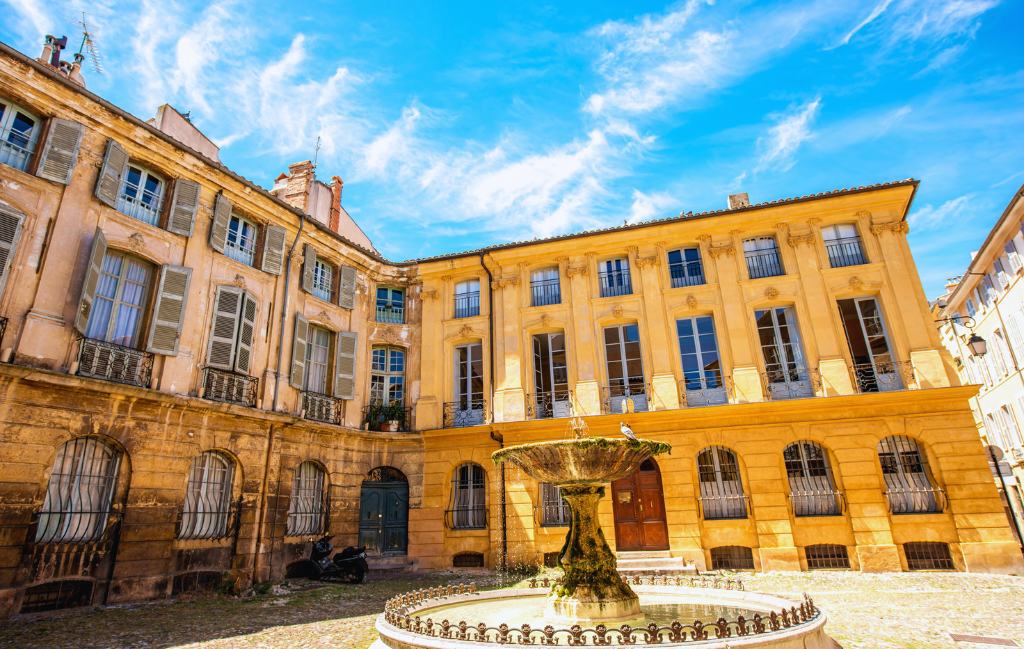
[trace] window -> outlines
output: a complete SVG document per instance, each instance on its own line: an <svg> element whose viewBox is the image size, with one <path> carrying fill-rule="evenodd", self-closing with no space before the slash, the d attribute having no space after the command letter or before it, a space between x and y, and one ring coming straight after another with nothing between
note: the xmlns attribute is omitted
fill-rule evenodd
<svg viewBox="0 0 1024 649"><path fill-rule="evenodd" d="M712 315L677 320L677 330L683 373L683 380L686 404L689 407L726 404L728 399L718 352L714 324Z"/></svg>
<svg viewBox="0 0 1024 649"><path fill-rule="evenodd" d="M453 568L484 568L484 558L483 554L476 552L460 552L453 557Z"/></svg>
<svg viewBox="0 0 1024 649"><path fill-rule="evenodd" d="M535 334L532 338L535 392L532 396L532 402L528 405L532 410L532 418L536 419L571 416L572 410L571 396L568 390L568 375L564 333L551 333Z"/></svg>
<svg viewBox="0 0 1024 649"><path fill-rule="evenodd" d="M122 454L112 446L98 439L82 437L65 442L57 451L37 527L35 541L41 543L101 540L106 530L114 498Z"/></svg>
<svg viewBox="0 0 1024 649"><path fill-rule="evenodd" d="M571 518L569 507L560 492L559 488L549 483L541 483L541 524L544 526L569 526Z"/></svg>
<svg viewBox="0 0 1024 649"><path fill-rule="evenodd" d="M127 170L123 178L118 197L117 208L120 212L154 226L158 224L163 198L165 183L163 179L151 172L135 165L128 165Z"/></svg>
<svg viewBox="0 0 1024 649"><path fill-rule="evenodd" d="M444 427L460 427L484 424L485 403L483 393L482 343L470 343L455 346L453 363L454 375L454 402L446 407Z"/></svg>
<svg viewBox="0 0 1024 649"><path fill-rule="evenodd" d="M228 226L226 242L224 251L227 256L235 260L250 266L254 265L257 232L258 228L254 223L232 212Z"/></svg>
<svg viewBox="0 0 1024 649"><path fill-rule="evenodd" d="M825 451L818 443L810 441L793 442L785 448L783 453L790 489L790 498L795 516L833 516L841 513L841 495L836 490Z"/></svg>
<svg viewBox="0 0 1024 649"><path fill-rule="evenodd" d="M784 273L776 240L774 236L752 238L743 241L743 246L749 278L753 279L774 276L783 275Z"/></svg>
<svg viewBox="0 0 1024 649"><path fill-rule="evenodd" d="M312 294L320 299L331 302L332 288L333 268L323 260L317 259L314 266L314 273L312 289Z"/></svg>
<svg viewBox="0 0 1024 649"><path fill-rule="evenodd" d="M315 462L307 461L300 464L295 471L293 477L286 534L291 535L311 535L320 534L323 529L324 515L324 493L325 473Z"/></svg>
<svg viewBox="0 0 1024 649"><path fill-rule="evenodd" d="M452 505L448 513L448 521L450 529L484 529L486 525L485 506L485 473L482 467L476 464L468 463L457 467L453 475L452 494Z"/></svg>
<svg viewBox="0 0 1024 649"><path fill-rule="evenodd" d="M827 569L849 569L850 565L847 546L828 544L819 544L805 547L805 552L808 570Z"/></svg>
<svg viewBox="0 0 1024 649"><path fill-rule="evenodd" d="M1005 436L1007 444L1006 449L1022 446L1022 438L1013 415L1012 409L1008 404L1000 407L997 412L1002 422L1002 426L1005 432Z"/></svg>
<svg viewBox="0 0 1024 649"><path fill-rule="evenodd" d="M794 311L792 307L777 307L754 312L765 368L765 378L771 400L812 397L815 393L814 386L804 358Z"/></svg>
<svg viewBox="0 0 1024 649"><path fill-rule="evenodd" d="M995 287L990 275L984 275L981 280L983 289L984 298L986 306L991 307L997 297Z"/></svg>
<svg viewBox="0 0 1024 649"><path fill-rule="evenodd" d="M836 268L863 264L867 263L864 256L860 239L855 224L841 224L821 228L822 237L824 242L831 267Z"/></svg>
<svg viewBox="0 0 1024 649"><path fill-rule="evenodd" d="M404 369L405 351L399 348L387 347L373 347L372 352L371 379L370 393L371 403L379 405L402 404L404 399Z"/></svg>
<svg viewBox="0 0 1024 649"><path fill-rule="evenodd" d="M1005 321L1007 328L1007 332L1009 335L1009 341L1012 347L1014 357L1020 362L1024 362L1024 328L1021 321L1021 314L1011 310L1006 316Z"/></svg>
<svg viewBox="0 0 1024 649"><path fill-rule="evenodd" d="M5 164L21 171L25 171L32 154L35 148L40 129L38 118L14 105L0 101L0 164Z"/></svg>
<svg viewBox="0 0 1024 649"><path fill-rule="evenodd" d="M404 293L403 289L390 288L386 287L377 287L376 310L376 321L388 323L404 323Z"/></svg>
<svg viewBox="0 0 1024 649"><path fill-rule="evenodd" d="M207 365L213 368L248 375L252 367L258 305L254 296L247 291L232 285L222 285L217 287L214 303L211 328L207 353Z"/></svg>
<svg viewBox="0 0 1024 649"><path fill-rule="evenodd" d="M1011 240L1004 245L1004 251L1005 251L1011 273L1015 274L1021 270L1022 264L1019 252L1013 240Z"/></svg>
<svg viewBox="0 0 1024 649"><path fill-rule="evenodd" d="M751 548L740 546L723 546L710 549L712 564L712 570L755 570Z"/></svg>
<svg viewBox="0 0 1024 649"><path fill-rule="evenodd" d="M977 314L977 309L974 300L971 298L967 298L965 305L967 310L968 316L973 317Z"/></svg>
<svg viewBox="0 0 1024 649"><path fill-rule="evenodd" d="M533 271L531 275L531 290L532 306L540 306L560 304L560 288L559 269L556 267Z"/></svg>
<svg viewBox="0 0 1024 649"><path fill-rule="evenodd" d="M109 251L104 256L85 334L87 338L109 342L122 346L134 348L138 346L144 308L148 297L153 268L151 264L119 252Z"/></svg>
<svg viewBox="0 0 1024 649"><path fill-rule="evenodd" d="M944 496L942 490L934 487L929 468L917 443L914 439L904 436L890 436L879 442L877 450L886 486L886 493L892 514L904 514L938 512L943 510L942 500Z"/></svg>
<svg viewBox="0 0 1024 649"><path fill-rule="evenodd" d="M308 335L306 349L305 391L320 394L327 394L328 365L330 340L330 332L323 328L310 325Z"/></svg>
<svg viewBox="0 0 1024 649"><path fill-rule="evenodd" d="M984 423L989 444L993 444L1006 449L1002 439L1002 432L998 426L993 415L989 414L984 416Z"/></svg>
<svg viewBox="0 0 1024 649"><path fill-rule="evenodd" d="M599 265L600 297L606 297L628 295L632 294L630 272L628 259L622 258L603 261Z"/></svg>
<svg viewBox="0 0 1024 649"><path fill-rule="evenodd" d="M672 288L701 285L705 283L704 275L698 247L669 251L668 258Z"/></svg>
<svg viewBox="0 0 1024 649"><path fill-rule="evenodd" d="M995 341L995 345L998 352L996 356L996 360L999 365L1000 370L1004 375L1016 369L1015 364L1009 350L1005 337L1000 329L996 329L993 333L993 337Z"/></svg>
<svg viewBox="0 0 1024 649"><path fill-rule="evenodd" d="M993 264L993 268L997 282L1000 291L1004 291L1009 285L1009 277L1004 268L1002 261L997 258Z"/></svg>
<svg viewBox="0 0 1024 649"><path fill-rule="evenodd" d="M460 318L478 316L480 313L480 284L479 280L470 280L457 283L455 286L454 301L454 318Z"/></svg>
<svg viewBox="0 0 1024 649"><path fill-rule="evenodd" d="M747 519L746 503L736 457L732 451L722 446L712 446L700 452L697 457L702 511L705 519Z"/></svg>
<svg viewBox="0 0 1024 649"><path fill-rule="evenodd" d="M606 410L610 413L627 413L629 401L633 403L634 411L647 411L649 407L637 324L628 324L608 327L604 328L604 336L608 385L605 391Z"/></svg>
<svg viewBox="0 0 1024 649"><path fill-rule="evenodd" d="M900 374L900 364L895 361L889 345L883 320L876 300L872 298L840 299L837 304L851 355L856 386L859 392L875 392L901 390L906 387Z"/></svg>
<svg viewBox="0 0 1024 649"><path fill-rule="evenodd" d="M207 451L196 457L191 464L180 531L178 537L182 539L207 539L222 538L227 536L234 467L233 462L220 453L213 451Z"/></svg>
<svg viewBox="0 0 1024 649"><path fill-rule="evenodd" d="M913 542L903 544L909 570L955 570L948 544L940 542Z"/></svg>

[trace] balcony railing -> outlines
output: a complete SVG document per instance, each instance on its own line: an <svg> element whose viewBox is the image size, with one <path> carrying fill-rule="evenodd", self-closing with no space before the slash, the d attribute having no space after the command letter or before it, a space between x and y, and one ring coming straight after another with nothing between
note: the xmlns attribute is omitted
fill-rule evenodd
<svg viewBox="0 0 1024 649"><path fill-rule="evenodd" d="M571 417L573 412L573 392L569 390L557 390L527 394L527 419L533 420L537 419L560 418Z"/></svg>
<svg viewBox="0 0 1024 649"><path fill-rule="evenodd" d="M444 524L446 528L450 530L467 529L485 529L487 525L487 509L485 505L473 505L471 506L457 506L452 509L446 510L444 516Z"/></svg>
<svg viewBox="0 0 1024 649"><path fill-rule="evenodd" d="M443 428L467 427L485 424L486 414L486 400L481 399L452 402L445 402L443 408Z"/></svg>
<svg viewBox="0 0 1024 649"><path fill-rule="evenodd" d="M560 304L560 278L551 279L531 282L532 306L540 306Z"/></svg>
<svg viewBox="0 0 1024 649"><path fill-rule="evenodd" d="M855 388L859 393L897 391L907 389L918 384L912 363L905 361L883 361L881 362L853 365L852 370L852 376Z"/></svg>
<svg viewBox="0 0 1024 649"><path fill-rule="evenodd" d="M651 395L650 384L636 382L623 385L615 385L602 387L602 393L603 413L608 414L617 414L627 412L642 412L652 410L654 405L650 403ZM632 402L632 409L629 408Z"/></svg>
<svg viewBox="0 0 1024 649"><path fill-rule="evenodd" d="M671 283L672 288L702 285L706 283L704 276L702 265L700 261L694 261L681 264L675 264L670 266Z"/></svg>
<svg viewBox="0 0 1024 649"><path fill-rule="evenodd" d="M399 324L404 323L404 307L396 305L386 305L388 306L377 305L376 310L376 322Z"/></svg>
<svg viewBox="0 0 1024 649"><path fill-rule="evenodd" d="M302 393L302 415L304 419L338 425L342 425L342 413L344 401L329 395L307 391Z"/></svg>
<svg viewBox="0 0 1024 649"><path fill-rule="evenodd" d="M846 499L842 492L826 489L818 491L805 491L790 493L789 498L795 517L835 516L845 514L846 506Z"/></svg>
<svg viewBox="0 0 1024 649"><path fill-rule="evenodd" d="M857 265L861 265L866 263L859 236L850 238L840 239L830 241L826 246L827 254L832 268L836 268Z"/></svg>
<svg viewBox="0 0 1024 649"><path fill-rule="evenodd" d="M19 131L6 128L0 130L0 164L5 164L21 171L25 171L35 147L35 141L37 128L33 129L33 134L27 137Z"/></svg>
<svg viewBox="0 0 1024 649"><path fill-rule="evenodd" d="M479 293L472 293L468 294L456 295L454 303L454 318L462 318L478 316L480 313L480 298Z"/></svg>
<svg viewBox="0 0 1024 649"><path fill-rule="evenodd" d="M76 375L143 387L149 387L154 359L154 354L104 341L86 338L81 338L77 360L78 364Z"/></svg>
<svg viewBox="0 0 1024 649"><path fill-rule="evenodd" d="M243 245L230 241L225 242L225 255L234 260L249 266L253 265L255 253L255 242L251 240L246 240Z"/></svg>
<svg viewBox="0 0 1024 649"><path fill-rule="evenodd" d="M708 377L690 377L680 380L680 387L681 395L687 407L696 407L728 404L732 391L731 378L720 376L710 376Z"/></svg>
<svg viewBox="0 0 1024 649"><path fill-rule="evenodd" d="M600 297L606 297L632 295L632 290L630 274L628 270L619 270L617 271L609 271L599 272L600 292Z"/></svg>
<svg viewBox="0 0 1024 649"><path fill-rule="evenodd" d="M761 374L768 399L774 401L815 397L821 390L821 380L819 370L796 366L785 368L777 366L771 366Z"/></svg>
<svg viewBox="0 0 1024 649"><path fill-rule="evenodd" d="M749 497L745 495L701 495L700 504L702 515L705 520L732 519L746 519L749 506Z"/></svg>
<svg viewBox="0 0 1024 649"><path fill-rule="evenodd" d="M157 225L159 218L159 205L153 205L145 202L136 197L121 193L118 200L117 209L122 213L151 225ZM155 202L159 203L159 197L153 196L146 192Z"/></svg>
<svg viewBox="0 0 1024 649"><path fill-rule="evenodd" d="M547 502L534 507L534 516L541 526L548 527L566 527L570 525L571 517L571 513L567 504L563 501L561 502Z"/></svg>
<svg viewBox="0 0 1024 649"><path fill-rule="evenodd" d="M257 403L259 379L254 377L208 367L204 369L203 386L203 398L252 407L256 407Z"/></svg>
<svg viewBox="0 0 1024 649"><path fill-rule="evenodd" d="M382 432L407 432L411 430L413 421L412 412L412 407L405 407L398 405L371 404L363 408L364 417L363 422L368 430Z"/></svg>
<svg viewBox="0 0 1024 649"><path fill-rule="evenodd" d="M784 273L780 257L777 250L756 253L746 253L746 263L748 270L749 278L752 279L783 275Z"/></svg>
<svg viewBox="0 0 1024 649"><path fill-rule="evenodd" d="M897 489L887 489L885 493L891 513L896 514L939 513L945 510L948 501L944 490L938 487L928 488L901 487Z"/></svg>

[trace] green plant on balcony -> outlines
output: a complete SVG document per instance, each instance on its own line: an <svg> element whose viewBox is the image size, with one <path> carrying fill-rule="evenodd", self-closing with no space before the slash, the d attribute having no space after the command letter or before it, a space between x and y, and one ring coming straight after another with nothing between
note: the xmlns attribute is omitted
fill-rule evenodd
<svg viewBox="0 0 1024 649"><path fill-rule="evenodd" d="M406 411L404 407L401 403L380 404L381 403L372 403L367 407L364 422L369 430L384 430L386 426L388 430L396 430L405 424Z"/></svg>

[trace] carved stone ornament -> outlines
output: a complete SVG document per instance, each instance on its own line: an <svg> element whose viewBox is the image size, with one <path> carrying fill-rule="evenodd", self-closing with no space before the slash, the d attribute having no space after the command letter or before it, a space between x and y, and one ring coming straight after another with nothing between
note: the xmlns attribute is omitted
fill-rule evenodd
<svg viewBox="0 0 1024 649"><path fill-rule="evenodd" d="M775 229L780 231L787 230L790 226L786 223L784 222L780 222L774 225Z"/></svg>
<svg viewBox="0 0 1024 649"><path fill-rule="evenodd" d="M566 271L567 276L570 278L577 276L586 276L588 272L587 266L582 266L580 267L568 267Z"/></svg>
<svg viewBox="0 0 1024 649"><path fill-rule="evenodd" d="M698 299L692 294L687 296L686 300L686 304L689 309L695 309L698 305Z"/></svg>
<svg viewBox="0 0 1024 649"><path fill-rule="evenodd" d="M909 224L905 221L898 221L889 223L874 225L871 226L871 231L874 235L879 236L884 232L888 231L894 234L909 234Z"/></svg>
<svg viewBox="0 0 1024 649"><path fill-rule="evenodd" d="M212 205L200 202L198 210L201 214L208 219L212 220L214 216L214 209Z"/></svg>
<svg viewBox="0 0 1024 649"><path fill-rule="evenodd" d="M729 231L729 235L737 236L742 234L746 231L742 229L734 229Z"/></svg>
<svg viewBox="0 0 1024 649"><path fill-rule="evenodd" d="M725 245L727 246L709 247L709 252L712 257L717 259L719 256L724 255L733 256L735 253L735 245Z"/></svg>
<svg viewBox="0 0 1024 649"><path fill-rule="evenodd" d="M393 327L388 326L380 333L380 337L386 342L391 345L396 345L399 341L399 336L397 330Z"/></svg>
<svg viewBox="0 0 1024 649"><path fill-rule="evenodd" d="M807 234L788 236L788 242L791 247L797 247L799 244L804 243L811 245L814 243L814 235L809 233Z"/></svg>
<svg viewBox="0 0 1024 649"><path fill-rule="evenodd" d="M641 268L649 265L652 266L657 266L659 263L659 257L657 255L649 257L637 257L636 262L637 266Z"/></svg>
<svg viewBox="0 0 1024 649"><path fill-rule="evenodd" d="M452 276L450 275L445 275L441 277L441 280L445 282L448 282L452 280Z"/></svg>
<svg viewBox="0 0 1024 649"><path fill-rule="evenodd" d="M549 326L551 325L553 320L551 316L547 314L543 314L541 317L541 323L545 326Z"/></svg>
<svg viewBox="0 0 1024 649"><path fill-rule="evenodd" d="M145 250L146 246L145 239L141 233L135 232L128 237L128 241L131 247L136 250Z"/></svg>
<svg viewBox="0 0 1024 649"><path fill-rule="evenodd" d="M568 262L570 257L562 255L564 256L559 256L554 259L558 262Z"/></svg>
<svg viewBox="0 0 1024 649"><path fill-rule="evenodd" d="M765 289L764 293L764 297L770 300L774 300L778 297L779 293L778 289L772 286L770 286Z"/></svg>
<svg viewBox="0 0 1024 649"><path fill-rule="evenodd" d="M437 290L431 290L427 291L425 290L420 292L421 299L430 299L434 300L438 299L439 295Z"/></svg>
<svg viewBox="0 0 1024 649"><path fill-rule="evenodd" d="M244 289L246 286L245 277L240 274L236 274L235 279L234 277L233 283L237 286Z"/></svg>
<svg viewBox="0 0 1024 649"><path fill-rule="evenodd" d="M631 252L636 253L638 250L638 246L632 245L626 247L627 252Z"/></svg>
<svg viewBox="0 0 1024 649"><path fill-rule="evenodd" d="M515 275L511 276L492 281L491 286L492 290L497 290L500 288L506 288L509 286L514 286L519 284L519 276Z"/></svg>
<svg viewBox="0 0 1024 649"><path fill-rule="evenodd" d="M697 235L696 239L701 242L710 241L712 237L708 234L699 234L701 235Z"/></svg>
<svg viewBox="0 0 1024 649"><path fill-rule="evenodd" d="M807 220L808 227L809 226L813 226L821 222L822 220L821 218L817 217L812 217Z"/></svg>
<svg viewBox="0 0 1024 649"><path fill-rule="evenodd" d="M850 289L857 291L861 290L863 286L863 281L858 277L855 276L850 278L849 285Z"/></svg>
<svg viewBox="0 0 1024 649"><path fill-rule="evenodd" d="M468 325L463 325L459 331L459 336L465 338L474 336L477 333Z"/></svg>
<svg viewBox="0 0 1024 649"><path fill-rule="evenodd" d="M617 305L612 307L611 312L614 318L622 318L623 310L621 306Z"/></svg>
<svg viewBox="0 0 1024 649"><path fill-rule="evenodd" d="M856 217L860 218L864 217L869 218L872 216L871 212L867 210L861 210L855 213Z"/></svg>
<svg viewBox="0 0 1024 649"><path fill-rule="evenodd" d="M309 320L318 322L332 328L335 326L329 315L326 311L323 310L317 314L310 317ZM241 276L236 276L236 282L239 277Z"/></svg>

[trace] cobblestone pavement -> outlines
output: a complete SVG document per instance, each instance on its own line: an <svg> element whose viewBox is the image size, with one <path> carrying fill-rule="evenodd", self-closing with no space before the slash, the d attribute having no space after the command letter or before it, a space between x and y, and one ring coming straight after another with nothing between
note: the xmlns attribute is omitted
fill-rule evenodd
<svg viewBox="0 0 1024 649"><path fill-rule="evenodd" d="M492 574L448 573L428 574L353 585L291 584L263 595L241 598L211 595L189 597L158 603L100 608L90 611L27 617L0 624L0 648L104 648L259 649L366 648L377 637L372 625L387 598L405 591L448 583L474 582L483 587L499 585L500 579ZM963 649L979 649L985 645L955 644L947 632L1011 638L1024 647L1024 578L946 573L863 574L854 572L810 572L742 576L748 589L788 596L808 592L831 616L826 630L846 649L959 647Z"/></svg>

